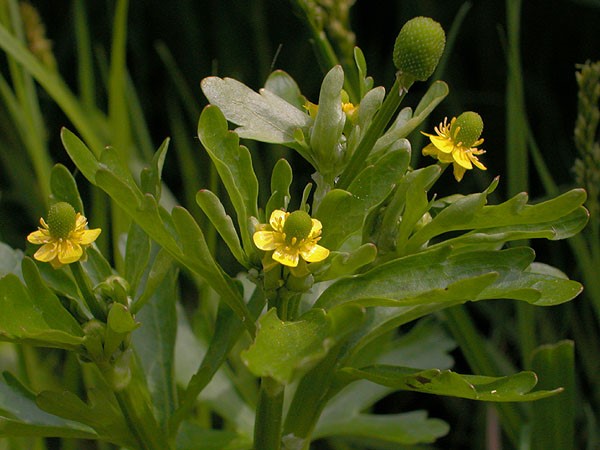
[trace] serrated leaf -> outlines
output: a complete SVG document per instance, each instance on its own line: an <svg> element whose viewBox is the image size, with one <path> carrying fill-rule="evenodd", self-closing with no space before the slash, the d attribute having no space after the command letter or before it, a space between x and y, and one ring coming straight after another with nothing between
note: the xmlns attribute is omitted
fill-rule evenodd
<svg viewBox="0 0 600 450"><path fill-rule="evenodd" d="M457 397L480 401L503 402L516 402L537 400L560 393L562 389L530 391L537 385L537 375L533 372L527 371L504 377L495 377L472 375L462 375L449 370L431 369L422 370L398 366L384 365L375 365L359 369L348 367L341 369L340 376L349 380L367 379L372 382L397 389L447 396Z"/></svg>
<svg viewBox="0 0 600 450"><path fill-rule="evenodd" d="M240 126L235 131L240 137L264 142L286 144L295 142L294 135L295 130L299 128L307 131L312 122L311 117L266 88L257 93L238 81L230 78L209 77L202 80L201 87L208 100L219 108L228 120Z"/></svg>

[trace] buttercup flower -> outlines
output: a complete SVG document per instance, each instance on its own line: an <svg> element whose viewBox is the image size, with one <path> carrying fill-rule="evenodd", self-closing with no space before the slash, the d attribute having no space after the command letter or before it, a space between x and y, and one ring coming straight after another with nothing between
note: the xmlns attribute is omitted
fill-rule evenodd
<svg viewBox="0 0 600 450"><path fill-rule="evenodd" d="M476 156L485 153L485 150L476 148L485 141L479 138L483 129L483 122L478 113L468 111L457 117L453 118L448 125L446 117L439 126L435 128L436 135L421 132L430 138L431 143L422 150L423 155L428 155L433 157L444 163L452 163L454 176L457 181L461 181L467 169L471 169L475 166L483 171L487 169L479 160Z"/></svg>
<svg viewBox="0 0 600 450"><path fill-rule="evenodd" d="M273 251L272 259L281 264L290 267L297 267L300 257L307 262L318 262L328 258L329 250L316 243L321 237L322 225L320 221L312 218L304 211L299 210L291 213L280 210L274 210L271 215L268 225L263 225L253 236L254 243L260 249L266 251Z"/></svg>
<svg viewBox="0 0 600 450"><path fill-rule="evenodd" d="M34 244L42 245L34 255L35 259L42 262L49 262L55 268L78 261L84 256L85 248L94 242L101 233L101 229L86 229L87 220L81 213L77 213L69 203L59 202L52 205L48 213L47 223L43 218L39 219L41 225L38 230L29 234L27 240Z"/></svg>

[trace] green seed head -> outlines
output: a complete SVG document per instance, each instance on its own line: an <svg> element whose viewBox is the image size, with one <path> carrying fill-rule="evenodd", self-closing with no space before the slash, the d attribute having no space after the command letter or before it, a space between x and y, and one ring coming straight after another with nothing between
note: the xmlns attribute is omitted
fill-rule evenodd
<svg viewBox="0 0 600 450"><path fill-rule="evenodd" d="M287 243L294 243L307 238L312 228L312 220L308 213L299 209L298 211L292 212L286 219L283 228L283 233L284 231ZM292 240L296 237L296 241Z"/></svg>
<svg viewBox="0 0 600 450"><path fill-rule="evenodd" d="M451 128L450 132L456 143L462 142L462 145L468 148L471 148L481 135L483 130L483 121L481 117L477 112L467 111L458 116ZM461 128L456 132L456 131L459 126Z"/></svg>
<svg viewBox="0 0 600 450"><path fill-rule="evenodd" d="M63 202L58 202L51 206L48 213L47 222L50 232L53 237L66 239L75 228L76 220L76 213L73 207L69 203Z"/></svg>
<svg viewBox="0 0 600 450"><path fill-rule="evenodd" d="M428 79L434 71L444 50L445 42L445 32L439 23L428 17L416 17L405 23L396 39L393 54L393 60L396 67L402 74L412 76L415 80L424 81Z"/></svg>

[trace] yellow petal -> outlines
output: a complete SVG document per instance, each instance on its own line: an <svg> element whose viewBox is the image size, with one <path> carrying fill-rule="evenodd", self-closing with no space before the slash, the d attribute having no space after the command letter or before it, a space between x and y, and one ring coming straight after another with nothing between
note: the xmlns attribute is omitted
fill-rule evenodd
<svg viewBox="0 0 600 450"><path fill-rule="evenodd" d="M454 157L455 162L466 169L472 169L472 164L470 159L469 158L467 151L466 151L462 149L457 149L456 151L452 153L453 159Z"/></svg>
<svg viewBox="0 0 600 450"><path fill-rule="evenodd" d="M437 157L440 162L447 163L453 163L454 161L452 154L448 154L441 152L439 152L437 156Z"/></svg>
<svg viewBox="0 0 600 450"><path fill-rule="evenodd" d="M267 251L274 250L280 243L281 239L276 238L282 234L272 231L258 231L253 234L253 240L256 246L261 250Z"/></svg>
<svg viewBox="0 0 600 450"><path fill-rule="evenodd" d="M322 223L318 220L313 218L312 221L312 227L308 237L308 239L313 239L321 235L322 229Z"/></svg>
<svg viewBox="0 0 600 450"><path fill-rule="evenodd" d="M83 249L79 244L67 239L63 241L58 244L58 258L59 262L63 264L67 264L72 263L78 261L81 257L83 253Z"/></svg>
<svg viewBox="0 0 600 450"><path fill-rule="evenodd" d="M455 179L459 182L461 181L467 169L455 163L453 165L453 172Z"/></svg>
<svg viewBox="0 0 600 450"><path fill-rule="evenodd" d="M444 137L436 136L431 136L430 139L431 142L436 148L445 153L451 153L455 147L454 142L450 139Z"/></svg>
<svg viewBox="0 0 600 450"><path fill-rule="evenodd" d="M437 157L440 152L433 144L428 144L427 146L423 148L422 153L423 155L428 156L432 156L437 158Z"/></svg>
<svg viewBox="0 0 600 450"><path fill-rule="evenodd" d="M317 244L310 245L306 244L300 248L300 255L305 261L310 262L317 262L321 261L325 259L329 256L329 250Z"/></svg>
<svg viewBox="0 0 600 450"><path fill-rule="evenodd" d="M101 229L97 228L97 229L86 230L82 231L80 236L78 238L78 242L83 245L88 245L94 242L97 238L101 232Z"/></svg>
<svg viewBox="0 0 600 450"><path fill-rule="evenodd" d="M282 245L277 248L274 252L272 256L273 259L283 265L291 267L297 267L299 260L299 255L298 250Z"/></svg>
<svg viewBox="0 0 600 450"><path fill-rule="evenodd" d="M283 231L283 227L286 217L290 214L280 210L274 210L271 215L269 221L269 222L271 226L275 231L281 232Z"/></svg>
<svg viewBox="0 0 600 450"><path fill-rule="evenodd" d="M87 224L87 220L85 216L81 215L81 213L77 213L76 215L75 228L76 231L79 231L85 228Z"/></svg>
<svg viewBox="0 0 600 450"><path fill-rule="evenodd" d="M52 239L48 231L43 229L39 229L39 230L33 232L28 235L27 238L28 241L34 244L46 244Z"/></svg>
<svg viewBox="0 0 600 450"><path fill-rule="evenodd" d="M487 170L487 168L479 161L477 157L472 154L470 154L469 157L472 163L477 167L482 170Z"/></svg>
<svg viewBox="0 0 600 450"><path fill-rule="evenodd" d="M58 246L57 242L51 242L45 244L37 250L34 256L35 259L42 262L48 262L56 258L58 254Z"/></svg>

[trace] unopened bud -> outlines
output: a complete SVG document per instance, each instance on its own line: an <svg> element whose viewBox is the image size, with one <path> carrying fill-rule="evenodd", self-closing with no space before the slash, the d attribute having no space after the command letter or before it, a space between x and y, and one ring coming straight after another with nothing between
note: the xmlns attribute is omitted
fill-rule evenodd
<svg viewBox="0 0 600 450"><path fill-rule="evenodd" d="M401 76L410 77L414 80L425 81L432 75L437 65L445 47L445 32L439 23L428 17L416 17L405 23L397 37L394 48L393 55L393 61Z"/></svg>

